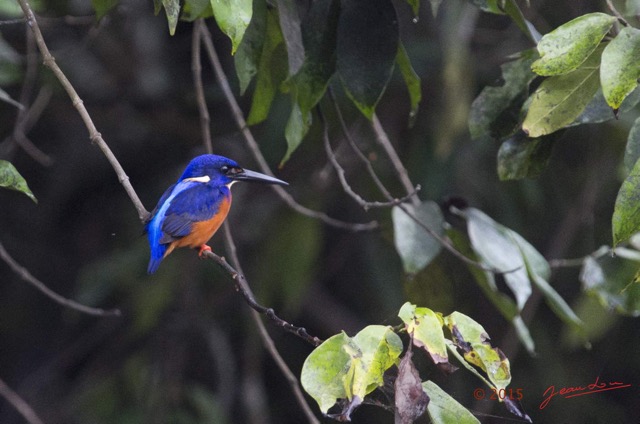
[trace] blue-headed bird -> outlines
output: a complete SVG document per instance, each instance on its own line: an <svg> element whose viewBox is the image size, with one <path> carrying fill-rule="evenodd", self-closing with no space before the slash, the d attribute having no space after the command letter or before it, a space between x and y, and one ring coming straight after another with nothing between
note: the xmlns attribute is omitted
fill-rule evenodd
<svg viewBox="0 0 640 424"><path fill-rule="evenodd" d="M199 249L199 256L211 248L206 244L225 220L230 208L232 198L230 188L237 181L249 181L269 184L288 185L286 182L267 175L241 168L235 161L218 155L206 154L195 158L190 162L177 182L165 191L145 226L151 251L148 273L154 273L158 268L162 260L178 247L187 247Z"/></svg>

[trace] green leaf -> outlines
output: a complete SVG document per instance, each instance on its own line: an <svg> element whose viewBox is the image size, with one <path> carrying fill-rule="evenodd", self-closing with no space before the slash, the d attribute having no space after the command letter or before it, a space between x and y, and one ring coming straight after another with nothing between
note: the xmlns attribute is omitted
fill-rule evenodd
<svg viewBox="0 0 640 424"><path fill-rule="evenodd" d="M607 103L600 88L591 102L587 105L582 113L569 126L574 126L586 123L600 123L615 119L617 117ZM640 88L637 88L624 100L619 110L619 113L624 113L634 108L640 101Z"/></svg>
<svg viewBox="0 0 640 424"><path fill-rule="evenodd" d="M279 87L286 77L287 70L285 56L286 54L281 31L275 11L271 10L267 11L266 28L266 34L259 65L255 89L252 100L251 108L246 122L250 125L259 123L263 121L267 118L272 102Z"/></svg>
<svg viewBox="0 0 640 424"><path fill-rule="evenodd" d="M511 234L511 230L496 222L478 209L468 208L462 211L467 220L467 228L471 244L476 254L484 263L505 273L503 276L507 285L515 296L518 309L522 310L532 291L530 282L521 253Z"/></svg>
<svg viewBox="0 0 640 424"><path fill-rule="evenodd" d="M208 18L213 16L213 11L211 7L211 0L185 0L181 15L181 20L190 22L194 21L199 18Z"/></svg>
<svg viewBox="0 0 640 424"><path fill-rule="evenodd" d="M329 409L335 404L338 399L342 399L347 397L343 380L345 375L345 367L349 366L351 357L343 347L350 344L350 338L343 332L326 340L311 353L306 359L303 365L301 373L301 384L305 391L317 402L322 413L326 414Z"/></svg>
<svg viewBox="0 0 640 424"><path fill-rule="evenodd" d="M441 314L436 313L430 309L422 307L418 308L407 301L401 308L398 315L404 322L407 333L412 336L414 345L425 350L430 356L435 364L449 364L444 334L442 328L444 323Z"/></svg>
<svg viewBox="0 0 640 424"><path fill-rule="evenodd" d="M425 268L439 253L442 248L441 244L429 234L397 205L392 210L392 217L394 228L394 242L397 250L402 260L405 272L414 274ZM424 225L440 235L444 234L444 219L438 205L432 201L426 201L417 206L406 204L402 205Z"/></svg>
<svg viewBox="0 0 640 424"><path fill-rule="evenodd" d="M520 8L515 0L505 0L503 8L505 13L510 16L519 28L529 39L535 43L539 42L541 38L541 34L536 30L532 23L527 20L526 19Z"/></svg>
<svg viewBox="0 0 640 424"><path fill-rule="evenodd" d="M604 96L608 104L615 110L619 109L623 101L638 85L638 78L640 78L640 30L630 27L625 27L620 32L606 47L602 54L600 73L600 78Z"/></svg>
<svg viewBox="0 0 640 424"><path fill-rule="evenodd" d="M382 95L391 76L398 49L398 20L392 3L387 0L344 0L342 6L338 27L337 58L337 70L348 95L361 112L368 118L372 118L375 108Z"/></svg>
<svg viewBox="0 0 640 424"><path fill-rule="evenodd" d="M348 337L344 332L328 339L319 346L308 356L303 365L301 373L301 383L306 392L315 399L324 415L335 404L338 399L348 399L353 406L357 406L365 396L383 383L383 376L385 371L396 363L399 356L402 351L402 342L389 326L372 325L365 328L352 338Z"/></svg>
<svg viewBox="0 0 640 424"><path fill-rule="evenodd" d="M396 57L396 62L407 87L410 96L411 108L409 116L409 128L414 125L422 95L421 90L421 80L415 71L412 66L404 45L400 42L397 56Z"/></svg>
<svg viewBox="0 0 640 424"><path fill-rule="evenodd" d="M232 43L232 54L234 54L241 42L245 32L250 23L252 16L252 0L211 0L211 4L215 19L219 27L230 39Z"/></svg>
<svg viewBox="0 0 640 424"><path fill-rule="evenodd" d="M518 58L502 65L502 84L498 86L486 86L472 103L469 118L469 131L473 139L501 138L503 134L510 134L518 128L520 120L519 114L521 106L528 93L528 87L536 76L530 69L532 63L538 56L534 48L520 53Z"/></svg>
<svg viewBox="0 0 640 424"><path fill-rule="evenodd" d="M176 29L180 11L180 5L179 0L162 0L162 4L164 7L168 22L169 27L170 35L174 35Z"/></svg>
<svg viewBox="0 0 640 424"><path fill-rule="evenodd" d="M476 366L484 371L497 390L503 389L507 387L511 381L510 366L509 361L500 350L491 346L489 335L481 325L469 317L459 312L454 312L443 319L445 323L452 333L454 343L463 353L464 358L467 362Z"/></svg>
<svg viewBox="0 0 640 424"><path fill-rule="evenodd" d="M103 17L112 9L118 4L119 0L91 0L92 5L96 13L96 19L99 20Z"/></svg>
<svg viewBox="0 0 640 424"><path fill-rule="evenodd" d="M594 51L589 58L574 71L564 75L547 78L534 93L525 119L521 127L529 137L537 137L552 133L572 123L582 112L597 92L599 85L599 77L598 73L601 53L604 45Z"/></svg>
<svg viewBox="0 0 640 424"><path fill-rule="evenodd" d="M0 187L6 188L24 193L36 203L37 203L37 199L29 188L25 180L11 163L4 160L0 160Z"/></svg>
<svg viewBox="0 0 640 424"><path fill-rule="evenodd" d="M257 73L263 53L263 47L266 39L269 35L267 31L267 12L266 3L262 0L254 0L252 19L234 56L234 63L239 82L241 95L245 93L250 83Z"/></svg>
<svg viewBox="0 0 640 424"><path fill-rule="evenodd" d="M636 118L629 132L629 133L625 150L624 161L625 168L628 174L631 172L635 164L640 157L640 118Z"/></svg>
<svg viewBox="0 0 640 424"><path fill-rule="evenodd" d="M339 2L335 0L320 0L313 3L305 19L302 29L302 34L306 56L303 64L298 71L287 83L292 95L293 108L285 130L285 135L288 147L285 156L281 162L281 166L287 161L300 144L308 131L312 121L311 109L323 98L330 80L335 71L335 59L336 35L339 12Z"/></svg>
<svg viewBox="0 0 640 424"><path fill-rule="evenodd" d="M414 15L416 18L419 14L420 2L420 0L407 0L407 2L411 8ZM439 0L431 0L433 4L433 2L437 1Z"/></svg>
<svg viewBox="0 0 640 424"><path fill-rule="evenodd" d="M289 69L287 74L292 75L296 74L304 62L305 56L305 51L303 45L300 16L296 0L276 0L277 7L280 25L283 33L287 51Z"/></svg>
<svg viewBox="0 0 640 424"><path fill-rule="evenodd" d="M480 424L480 422L472 413L444 391L432 381L426 381L422 383L423 389L431 399L427 407L427 411L431 421L434 424Z"/></svg>
<svg viewBox="0 0 640 424"><path fill-rule="evenodd" d="M574 19L542 37L537 47L541 58L532 64L532 70L539 75L549 76L566 74L576 69L593 53L616 20L615 17L602 13L590 13Z"/></svg>
<svg viewBox="0 0 640 424"><path fill-rule="evenodd" d="M615 246L622 242L627 241L632 235L640 230L640 161L636 161L631 173L625 178L619 190L615 203L612 221L613 245Z"/></svg>
<svg viewBox="0 0 640 424"><path fill-rule="evenodd" d="M543 256L527 241L521 236L511 230L511 236L520 249L521 253L526 265L527 271L533 283L542 293L548 305L560 319L573 327L573 329L584 335L584 324L566 302L547 281L551 275L551 269L549 264Z"/></svg>
<svg viewBox="0 0 640 424"><path fill-rule="evenodd" d="M360 357L352 357L355 373L351 382L347 381L347 384L351 383L347 392L352 391L353 395L362 399L376 388L384 384L383 380L384 372L392 366L396 364L398 358L402 352L403 347L402 342L397 334L389 326L375 325L371 325L366 327L353 337L353 341L359 348ZM355 362L361 360L361 364Z"/></svg>
<svg viewBox="0 0 640 424"><path fill-rule="evenodd" d="M295 150L299 147L311 124L311 114L303 115L303 114L298 103L297 102L293 104L290 116L285 128L285 138L287 142L287 150L279 166L283 166L289 159Z"/></svg>
<svg viewBox="0 0 640 424"><path fill-rule="evenodd" d="M640 316L640 283L637 279L637 274L640 267L640 259L638 251L621 248L614 249L615 255L611 255L611 248L604 246L591 256L585 259L580 276L585 291L589 294L596 297L606 310L614 309L620 313L636 317Z"/></svg>
<svg viewBox="0 0 640 424"><path fill-rule="evenodd" d="M529 138L517 134L502 143L498 152L497 165L499 178L503 181L537 177L548 165L552 153L553 142L549 137Z"/></svg>

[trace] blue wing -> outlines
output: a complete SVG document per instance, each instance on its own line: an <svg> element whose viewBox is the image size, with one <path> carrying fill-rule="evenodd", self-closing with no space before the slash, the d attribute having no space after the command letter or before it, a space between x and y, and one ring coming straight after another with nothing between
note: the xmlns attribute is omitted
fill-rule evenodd
<svg viewBox="0 0 640 424"><path fill-rule="evenodd" d="M226 186L216 187L199 182L187 181L182 181L169 188L163 195L152 213L152 217L145 227L151 248L151 257L147 273L153 273L157 269L165 254L169 243L186 236L190 233L194 222L205 221L212 218L219 209L221 201L229 194L229 190Z"/></svg>

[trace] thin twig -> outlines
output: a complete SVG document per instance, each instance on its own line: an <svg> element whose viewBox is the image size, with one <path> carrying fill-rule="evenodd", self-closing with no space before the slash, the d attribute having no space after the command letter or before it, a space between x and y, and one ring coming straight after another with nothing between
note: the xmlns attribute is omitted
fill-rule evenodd
<svg viewBox="0 0 640 424"><path fill-rule="evenodd" d="M362 207L365 211L371 208L378 208L391 207L407 201L416 194L420 189L419 185L409 194L403 198L390 200L386 202L372 201L368 201L363 198L351 188L346 178L346 173L344 169L338 161L330 143L328 124L324 118L319 108L318 113L321 119L323 127L323 137L325 150L330 162L337 174L344 191Z"/></svg>
<svg viewBox="0 0 640 424"><path fill-rule="evenodd" d="M449 240L441 236L436 232L418 219L413 212L409 211L405 204L401 203L397 205L411 219L420 227L436 240L447 250L462 261L479 269L497 274L507 274L515 270L499 270L492 268L488 268L484 265L467 257L456 249ZM393 198L377 175L371 163L362 152L350 135L342 116L336 99L332 96L331 98L335 106L342 129L352 148L357 154L357 155L366 166L370 174L384 195L390 202ZM408 187L412 187L412 183L408 178L408 174L401 162L379 122L374 115L374 128L376 128L377 137L389 155L398 161L400 169L404 170L398 174L404 176L399 179L408 181ZM419 200L416 194L414 198Z"/></svg>
<svg viewBox="0 0 640 424"><path fill-rule="evenodd" d="M206 103L202 78L201 48L202 30L205 25L203 17L195 20L192 37L192 64L191 64L194 82L194 85L200 118L203 143L208 154L213 154L212 141L210 127L210 117Z"/></svg>
<svg viewBox="0 0 640 424"><path fill-rule="evenodd" d="M614 15L623 25L628 27L630 25L616 8L611 0L606 0L607 5L610 10Z"/></svg>
<svg viewBox="0 0 640 424"><path fill-rule="evenodd" d="M310 423L315 424L320 424L307 402L301 389L299 381L288 366L278 351L262 320L259 312L252 308L252 318L258 327L260 336L267 350L270 354L285 377L293 391L297 401ZM238 259L236 246L232 236L228 222L225 222L224 227L225 242L233 263L241 275L244 275ZM246 279L242 279L235 278L238 285L242 284L241 290L245 290L251 297L254 297ZM314 343L320 340L314 337Z"/></svg>
<svg viewBox="0 0 640 424"><path fill-rule="evenodd" d="M25 401L14 391L0 378L0 395L16 409L29 424L43 424L43 422L36 413L30 405Z"/></svg>
<svg viewBox="0 0 640 424"><path fill-rule="evenodd" d="M268 175L274 175L262 153L257 142L250 131L245 119L242 111L235 98L214 47L210 32L206 26L202 26L202 39L218 82L223 92L228 103L237 125L258 165L262 172ZM331 217L322 212L310 209L296 202L291 195L280 186L276 185L271 186L277 194L290 208L303 215L320 220L326 224L335 227L353 231L369 231L378 228L378 223L374 221L367 223L349 223Z"/></svg>
<svg viewBox="0 0 640 424"><path fill-rule="evenodd" d="M26 67L19 102L25 107L18 110L12 136L13 141L37 162L44 166L50 166L53 162L51 158L43 152L28 139L26 135L27 131L26 129L29 116L29 107L28 107L37 76L37 71L38 65L37 60L36 47L33 32L27 27L25 27L26 33Z"/></svg>
<svg viewBox="0 0 640 424"><path fill-rule="evenodd" d="M393 147L376 114L374 113L372 120L372 126L376 135L376 139L377 141L385 151L395 169L400 181L404 187L404 188L408 195L414 191L414 187L408 175L408 171L404 166L397 153ZM416 194L412 198L412 202L415 206L420 204L420 200Z"/></svg>
<svg viewBox="0 0 640 424"><path fill-rule="evenodd" d="M119 309L107 310L86 306L72 300L66 298L54 292L43 283L33 276L27 269L16 262L9 254L0 242L0 258L21 278L35 287L48 297L61 305L90 315L99 316L120 316L121 313Z"/></svg>
<svg viewBox="0 0 640 424"><path fill-rule="evenodd" d="M18 0L26 19L27 23L31 28L35 37L36 42L43 57L43 63L50 68L69 96L73 105L77 110L81 117L88 131L91 142L97 145L103 153L117 174L118 178L137 210L139 218L144 221L148 218L149 212L145 209L130 182L129 178L113 153L100 134L97 130L81 99L68 79L56 63L45 42L37 21L33 12L27 0Z"/></svg>

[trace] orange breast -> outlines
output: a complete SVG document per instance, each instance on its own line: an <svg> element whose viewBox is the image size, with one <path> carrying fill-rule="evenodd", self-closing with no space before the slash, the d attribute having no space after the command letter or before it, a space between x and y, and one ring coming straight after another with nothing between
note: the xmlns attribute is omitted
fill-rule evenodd
<svg viewBox="0 0 640 424"><path fill-rule="evenodd" d="M221 201L218 212L209 220L196 222L192 225L191 233L184 237L171 243L168 248L164 256L166 257L174 248L181 247L185 247L196 248L208 242L211 237L215 234L226 218L230 209L231 203L231 196Z"/></svg>

